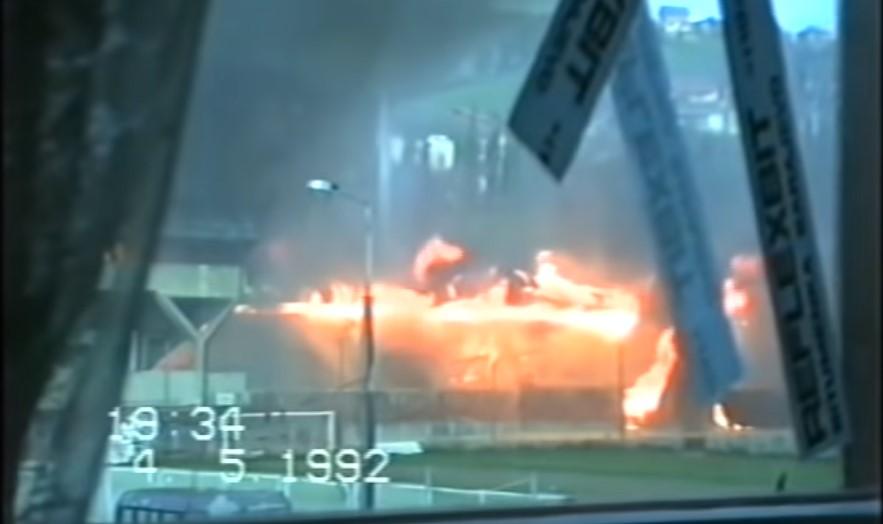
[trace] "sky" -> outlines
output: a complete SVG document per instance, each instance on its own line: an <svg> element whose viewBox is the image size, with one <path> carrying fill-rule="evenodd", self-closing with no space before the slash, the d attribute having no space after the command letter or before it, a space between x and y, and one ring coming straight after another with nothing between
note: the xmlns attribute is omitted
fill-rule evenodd
<svg viewBox="0 0 883 524"><path fill-rule="evenodd" d="M816 26L836 33L837 19L838 0L773 0L775 14L781 27L787 32L797 32L809 26ZM690 18L695 21L714 16L720 18L720 13L718 0L649 0L648 2L652 15L656 17L661 6L674 6L687 7L690 11Z"/></svg>

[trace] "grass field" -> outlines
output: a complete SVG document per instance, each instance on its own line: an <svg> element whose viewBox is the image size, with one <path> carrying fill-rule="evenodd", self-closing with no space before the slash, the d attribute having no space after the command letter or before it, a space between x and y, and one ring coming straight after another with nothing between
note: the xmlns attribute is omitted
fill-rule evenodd
<svg viewBox="0 0 883 524"><path fill-rule="evenodd" d="M433 486L480 490L500 490L526 493L530 490L566 495L577 501L592 502L613 502L658 499L677 499L770 494L775 493L777 480L783 472L787 475L784 493L830 491L840 486L840 462L836 460L804 462L784 457L761 457L742 454L579 446L562 447L531 447L500 449L430 450L420 455L394 456L384 473L394 482L424 484L429 477ZM283 464L277 459L264 458L249 461L249 473L282 473ZM173 466L197 469L215 469L212 464L178 463Z"/></svg>
<svg viewBox="0 0 883 524"><path fill-rule="evenodd" d="M729 493L772 493L778 476L783 472L788 475L787 491L813 491L834 489L839 485L840 475L839 461L800 463L792 459L711 453L695 454L667 450L571 448L507 450L433 451L423 455L397 457L390 467L391 476L399 480L419 481L426 468L432 468L436 484L468 488L481 488L511 482L515 477L537 475L539 491L566 494L576 499L595 500L601 498L620 499L649 498L655 495L662 497L685 497ZM636 491L628 487L648 488L656 492Z"/></svg>

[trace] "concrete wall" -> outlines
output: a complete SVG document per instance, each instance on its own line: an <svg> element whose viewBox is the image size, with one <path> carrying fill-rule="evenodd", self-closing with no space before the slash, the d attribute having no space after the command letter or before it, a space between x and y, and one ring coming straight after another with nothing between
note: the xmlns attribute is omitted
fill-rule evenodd
<svg viewBox="0 0 883 524"><path fill-rule="evenodd" d="M201 377L198 372L188 371L143 371L131 374L127 379L123 396L123 404L128 405L155 406L195 405L201 404ZM247 399L246 378L243 373L211 373L207 379L209 403L216 403L218 394L235 394L234 403L242 403Z"/></svg>

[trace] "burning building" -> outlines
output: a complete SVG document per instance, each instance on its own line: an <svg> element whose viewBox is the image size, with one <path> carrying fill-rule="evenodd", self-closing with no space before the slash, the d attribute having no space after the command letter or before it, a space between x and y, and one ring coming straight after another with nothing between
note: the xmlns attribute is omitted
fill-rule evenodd
<svg viewBox="0 0 883 524"><path fill-rule="evenodd" d="M387 393L405 390L449 394L443 406L423 406L411 414L411 419L452 418L451 410L470 411L454 414L454 418L503 418L512 423L552 417L574 424L594 422L634 429L675 424L688 377L676 331L671 327L658 286L643 283L599 285L591 269L563 254L551 251L537 252L532 268L507 270L474 267L472 253L466 248L433 236L414 257L409 283L378 282L372 286L375 339L381 359L374 387ZM312 291L300 301L283 303L272 309L239 308L240 317L283 319L301 338L310 355L325 370L335 370L332 389L357 391L361 374L360 343L363 323L363 289L360 283L334 282L322 290ZM754 300L745 280L760 270L757 262L747 258L735 259L730 276L723 284L724 308L738 330L745 328L751 317ZM477 402L455 408L454 396L468 397L470 393L496 398L483 416ZM704 414L708 423L730 428L746 425L727 420L727 410L720 406ZM567 395L575 396L569 408L555 415Z"/></svg>

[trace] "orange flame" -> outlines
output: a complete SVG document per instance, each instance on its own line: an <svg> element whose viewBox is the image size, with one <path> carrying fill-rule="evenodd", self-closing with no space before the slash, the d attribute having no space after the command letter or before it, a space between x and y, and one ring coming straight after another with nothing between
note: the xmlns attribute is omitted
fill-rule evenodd
<svg viewBox="0 0 883 524"><path fill-rule="evenodd" d="M425 284L428 280L432 272L441 268L451 267L461 262L466 259L466 252L463 248L447 242L439 236L435 236L429 239L420 250L415 258L412 269L412 273L418 283Z"/></svg>
<svg viewBox="0 0 883 524"><path fill-rule="evenodd" d="M634 429L642 424L649 415L657 410L677 359L677 352L675 346L675 332L673 328L668 328L662 334L657 343L655 360L651 367L636 380L635 384L625 391L623 406L628 428ZM723 288L723 304L725 313L733 320L742 323L748 311L749 301L748 291L737 286L735 279L731 277L724 280ZM714 406L712 416L716 425L724 428L742 430L742 426L729 424L722 407L718 404Z"/></svg>
<svg viewBox="0 0 883 524"><path fill-rule="evenodd" d="M625 391L623 403L623 408L628 425L632 427L641 425L649 414L657 410L665 387L677 360L677 355L674 341L675 333L673 328L667 328L660 337L657 343L655 360L651 367L636 380L635 384Z"/></svg>
<svg viewBox="0 0 883 524"><path fill-rule="evenodd" d="M495 276L483 289L470 295L448 293L446 301L439 303L436 296L399 285L378 282L372 286L375 341L382 350L427 354L438 363L448 362L448 385L476 387L506 387L492 377L499 362L505 361L512 365L548 348L555 348L555 366L564 366L575 372L578 363L593 355L609 359L611 353L592 349L604 346L610 348L629 337L639 322L638 298L627 291L578 283L562 275L556 264L544 253L539 256L533 273L517 272L514 278ZM324 295L313 291L305 301L283 303L276 312L291 316L311 345L331 360L343 336L353 344L359 337L363 315L362 287L335 282ZM454 266L469 256L466 250L435 237L424 246L414 261L413 272L418 281L426 283L435 268ZM242 307L239 312L254 312Z"/></svg>
<svg viewBox="0 0 883 524"><path fill-rule="evenodd" d="M713 407L712 418L715 425L720 428L728 430L739 431L746 429L746 427L735 423L731 423L725 412L724 407L720 404L715 404Z"/></svg>
<svg viewBox="0 0 883 524"><path fill-rule="evenodd" d="M563 375L569 373L585 378L585 369L606 370L615 347L631 337L640 323L640 305L636 294L623 287L602 287L578 281L564 274L554 252L544 250L536 256L534 272L516 271L512 278L496 276L481 290L470 295L457 294L453 280L448 282L446 300L440 303L434 295L396 284L378 283L372 286L376 344L384 351L402 351L430 356L449 387L504 387L518 384L518 377L501 378L498 373L508 362L516 372L538 372ZM333 359L342 339L353 344L360 337L363 314L363 288L355 285L334 282L325 295L313 291L306 300L281 304L275 312L291 316L309 342L326 358ZM656 411L678 357L674 329L668 326L656 340L654 362L624 393L622 406L629 428L645 423L648 415ZM411 272L418 283L424 286L440 272L453 268L470 257L467 251L436 236L430 239L416 255ZM737 287L730 278L723 283L724 308L730 316L739 315L748 304L747 292ZM531 365L531 356L554 348L554 358L542 360L542 366ZM724 413L716 408L716 422ZM255 313L252 309L242 308L238 312ZM515 289L519 299L512 298Z"/></svg>
<svg viewBox="0 0 883 524"><path fill-rule="evenodd" d="M748 291L738 285L737 281L731 277L725 278L723 291L724 301L724 311L732 318L740 320L744 320L747 315L750 302Z"/></svg>

